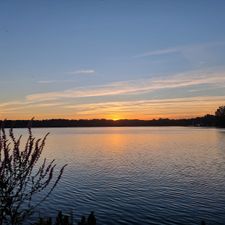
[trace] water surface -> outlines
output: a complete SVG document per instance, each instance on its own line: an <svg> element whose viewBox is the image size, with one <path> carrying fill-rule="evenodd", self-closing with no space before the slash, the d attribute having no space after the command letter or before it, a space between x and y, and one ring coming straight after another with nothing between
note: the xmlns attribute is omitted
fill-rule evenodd
<svg viewBox="0 0 225 225"><path fill-rule="evenodd" d="M94 209L98 224L110 225L121 224L127 225L134 224L140 225L149 224L160 225L180 224L197 225L203 219L209 224L225 224L225 130L217 129L170 127L151 127L113 128L58 128L34 129L34 134L39 137L47 132L51 132L42 156L50 159L55 158L59 167L68 162L68 166L61 181L49 199L39 208L41 215L55 215L56 210L60 209L67 213L73 211L75 220L82 215L86 215ZM24 129L17 129L18 133L25 133Z"/></svg>

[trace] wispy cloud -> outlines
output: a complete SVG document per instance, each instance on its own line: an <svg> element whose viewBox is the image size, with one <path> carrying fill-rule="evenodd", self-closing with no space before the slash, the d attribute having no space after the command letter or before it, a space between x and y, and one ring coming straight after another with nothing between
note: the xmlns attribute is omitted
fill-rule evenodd
<svg viewBox="0 0 225 225"><path fill-rule="evenodd" d="M29 114L29 112L33 112L33 110L37 110L40 112L44 112L52 117L59 112L64 112L60 115L73 115L78 117L76 118L98 118L107 117L107 115L125 115L125 118L151 118L168 117L175 118L193 116L199 116L203 115L207 113L214 113L215 109L225 101L225 96L198 96L194 97L182 97L178 98L158 99L133 100L92 103L80 104L67 104L63 102L30 104L18 105L11 106L1 109L1 114L9 114L25 112ZM55 107L57 106L53 112L51 107Z"/></svg>
<svg viewBox="0 0 225 225"><path fill-rule="evenodd" d="M69 74L80 75L78 74L83 75L88 74L86 75L90 74L94 74L95 72L95 70L91 69L80 69L82 70L77 70L69 72L67 73Z"/></svg>
<svg viewBox="0 0 225 225"><path fill-rule="evenodd" d="M42 84L47 84L62 83L72 82L76 82L76 80L68 79L59 79L57 80L43 80L37 81L37 83ZM90 75L95 73L95 70L91 69L81 69L83 70L79 70L68 72L67 73L67 74L76 75Z"/></svg>
<svg viewBox="0 0 225 225"><path fill-rule="evenodd" d="M126 113L141 115L158 115L158 117L171 114L176 116L178 114L185 115L187 116L190 112L193 115L204 115L204 113L208 113L213 110L214 110L225 100L224 96L199 96L197 97L192 97L178 98L166 99L144 100L132 101L134 100L128 101L113 102L101 103L81 104L77 105L70 105L62 106L66 109L71 109L75 111L79 115L92 115L101 114L105 115L118 113L117 114L123 113L128 114Z"/></svg>
<svg viewBox="0 0 225 225"><path fill-rule="evenodd" d="M182 49L178 47L176 48L168 48L156 50L145 52L141 54L135 55L134 58L140 58L150 56L164 55L167 54L176 53L180 51Z"/></svg>
<svg viewBox="0 0 225 225"><path fill-rule="evenodd" d="M173 89L185 87L193 87L199 85L220 85L225 84L225 72L217 73L194 71L196 72L180 74L167 77L167 78L163 77L156 79L143 79L118 82L109 83L104 85L94 86L80 87L80 88L64 90L65 91L52 92L38 93L26 96L26 100L29 101L38 102L43 101L56 100L68 98L77 98L98 97L118 95L125 95L146 93L164 89Z"/></svg>
<svg viewBox="0 0 225 225"><path fill-rule="evenodd" d="M4 102L0 104L0 109L2 114L13 113L13 112L18 113L22 111L25 113L30 111L35 112L49 113L53 111L55 113L59 112L63 115L69 112L78 115L90 115L118 112L128 113L134 112L148 115L156 113L158 112L162 117L168 110L168 113L180 114L185 115L185 111L193 115L197 115L197 110L200 114L204 108L206 113L208 109L217 108L219 104L224 104L225 98L225 94L220 93L221 96L201 96L202 90L210 88L218 88L225 87L225 72L193 71L192 72L162 77L147 79L132 80L109 83L103 85L82 87L61 91L37 93L28 95L23 100ZM166 93L171 92L175 93L179 88L179 98L170 99ZM131 95L135 95L139 98L145 98L145 100L132 100ZM188 91L195 90L191 95L194 96L189 98L184 97L191 93ZM162 97L157 96L158 92L164 93ZM122 100L115 102L115 97ZM87 101L87 105L83 103ZM160 100L159 98L165 98Z"/></svg>
<svg viewBox="0 0 225 225"><path fill-rule="evenodd" d="M134 58L141 58L151 56L157 56L171 54L176 53L180 53L184 55L185 56L191 54L191 52L195 53L196 55L196 51L201 52L207 49L219 46L225 45L225 42L208 42L210 43L205 43L189 45L179 46L153 50L147 51L146 52L135 55Z"/></svg>
<svg viewBox="0 0 225 225"><path fill-rule="evenodd" d="M66 104L62 102L53 102L45 103L47 102L42 103L38 103L30 101L11 101L4 103L0 104L0 108L2 113L11 112L30 109L37 108L47 108L51 107L62 106Z"/></svg>
<svg viewBox="0 0 225 225"><path fill-rule="evenodd" d="M42 84L47 84L60 83L75 82L77 81L75 80L39 80L41 81L37 81L37 83Z"/></svg>

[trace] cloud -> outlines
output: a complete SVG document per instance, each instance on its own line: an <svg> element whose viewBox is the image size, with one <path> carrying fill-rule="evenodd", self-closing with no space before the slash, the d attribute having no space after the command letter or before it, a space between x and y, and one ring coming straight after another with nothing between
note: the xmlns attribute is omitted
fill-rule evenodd
<svg viewBox="0 0 225 225"><path fill-rule="evenodd" d="M65 117L68 115L72 115L78 118L104 118L108 115L125 115L124 119L125 118L153 118L166 117L175 118L191 116L199 116L204 115L208 113L213 113L218 106L224 104L225 96L200 96L196 97L183 97L179 98L157 99L153 99L121 101L103 102L97 103L75 104L67 104L63 102L48 103L28 104L23 106L21 105L10 108L1 109L1 113L5 115L9 115L25 113L25 115L38 115L38 112L43 112L47 115L49 115L49 118L54 117L57 113L62 112L61 115ZM50 108L54 106L54 109Z"/></svg>
<svg viewBox="0 0 225 225"><path fill-rule="evenodd" d="M104 85L80 87L75 89L70 89L62 91L50 92L38 93L26 96L26 100L32 102L48 101L53 100L80 98L97 97L123 95L137 94L148 93L164 89L172 89L188 87L195 87L199 85L221 85L225 85L225 72L218 73L199 71L195 71L195 72L179 74L166 77L162 77L157 79L153 78L149 79L143 79L126 81L109 83Z"/></svg>
<svg viewBox="0 0 225 225"><path fill-rule="evenodd" d="M72 74L79 75L79 74L83 75L88 74L86 75L90 74L94 74L95 72L95 70L91 69L80 69L82 70L71 71L73 72L69 72L67 73Z"/></svg>
<svg viewBox="0 0 225 225"><path fill-rule="evenodd" d="M184 73L163 77L144 79L132 80L108 83L103 85L82 87L60 91L37 93L28 95L22 100L12 101L0 103L0 108L2 115L24 112L25 116L29 112L34 112L35 114L46 113L54 113L61 112L61 115L65 114L66 116L69 111L73 115L93 115L106 114L109 112L114 113L118 112L123 113L129 113L136 112L136 114L151 115L159 113L162 116L168 114L197 115L203 112L202 109L206 113L224 103L225 99L225 92L216 95L219 96L200 96L202 92L197 92L197 90L206 90L209 88L213 88L217 89L225 86L225 72L221 71L216 72L206 71L193 71L188 73ZM179 98L170 99L167 93L171 92L175 93L179 88ZM139 98L145 98L142 100L132 100L131 94ZM107 98L110 96L119 97L120 101L115 102L115 98ZM192 92L194 97L187 98L190 89ZM158 96L158 91L162 91L163 95ZM148 95L140 95L144 93L148 93ZM84 102L92 102L88 103L84 104Z"/></svg>
<svg viewBox="0 0 225 225"><path fill-rule="evenodd" d="M47 84L60 83L75 82L77 81L74 80L41 80L36 83L43 84Z"/></svg>
<svg viewBox="0 0 225 225"><path fill-rule="evenodd" d="M65 103L59 102L53 102L45 103L47 102L41 103L39 103L27 101L11 101L4 103L0 104L0 108L2 113L17 111L26 110L26 109L41 108L47 108L52 107L61 106L65 105Z"/></svg>
<svg viewBox="0 0 225 225"><path fill-rule="evenodd" d="M56 80L41 80L36 83L42 84L45 84L56 83Z"/></svg>
<svg viewBox="0 0 225 225"><path fill-rule="evenodd" d="M93 115L104 114L102 115L112 114L129 113L139 115L156 115L160 116L165 115L177 115L179 114L186 115L190 113L197 115L203 115L210 112L210 110L212 114L217 107L224 102L225 98L224 96L201 96L197 97L192 97L165 99L142 100L134 101L133 100L129 101L111 102L97 103L93 103L74 105L70 105L62 106L66 109L74 110L77 115Z"/></svg>
<svg viewBox="0 0 225 225"><path fill-rule="evenodd" d="M95 70L91 69L81 69L83 70L79 70L68 72L66 73L73 75L90 75L95 73ZM75 82L75 80L72 80L65 79L61 80L43 80L37 81L37 83L42 84L47 84L60 83Z"/></svg>
<svg viewBox="0 0 225 225"><path fill-rule="evenodd" d="M95 70L91 69L81 69L83 70L79 70L68 72L67 73L67 74L76 75L90 75L95 73ZM72 80L65 79L61 80L43 80L37 81L37 83L42 84L47 84L60 83L75 82L75 80Z"/></svg>
<svg viewBox="0 0 225 225"><path fill-rule="evenodd" d="M196 53L201 54L203 53L203 57L205 55L205 51L218 46L224 46L225 44L225 42L221 42L217 41L219 42L212 42L197 44L192 45L188 45L173 47L148 51L140 54L135 55L134 58L141 58L151 56L157 56L171 54L176 53L180 53L184 56L190 58L196 56ZM190 54L191 56L191 57L189 56ZM201 63L203 62L202 60Z"/></svg>
<svg viewBox="0 0 225 225"><path fill-rule="evenodd" d="M134 58L140 58L150 56L155 56L168 54L175 53L179 52L181 49L182 48L164 48L166 49L162 49L150 51L134 56Z"/></svg>

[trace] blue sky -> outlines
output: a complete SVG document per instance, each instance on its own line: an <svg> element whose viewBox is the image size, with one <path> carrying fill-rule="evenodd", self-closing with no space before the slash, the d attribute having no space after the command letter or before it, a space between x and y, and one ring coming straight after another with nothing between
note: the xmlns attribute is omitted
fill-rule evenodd
<svg viewBox="0 0 225 225"><path fill-rule="evenodd" d="M0 118L49 118L142 118L147 119L163 117L189 117L213 113L218 105L225 104L225 1L221 0L202 1L132 0L117 1L101 0L67 0L63 1L33 0L21 1L0 0Z"/></svg>

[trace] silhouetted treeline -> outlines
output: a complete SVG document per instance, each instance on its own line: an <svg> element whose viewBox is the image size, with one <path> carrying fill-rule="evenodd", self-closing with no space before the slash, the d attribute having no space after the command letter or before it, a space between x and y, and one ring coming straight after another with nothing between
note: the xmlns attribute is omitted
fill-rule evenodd
<svg viewBox="0 0 225 225"><path fill-rule="evenodd" d="M211 127L216 126L221 127L225 127L225 122L213 115L206 115L206 116L188 119L167 119L139 120L118 120L116 121L103 119L81 120L56 119L42 120L32 120L32 127L121 127L144 126L207 126ZM5 127L24 128L28 126L29 120L8 120L3 122Z"/></svg>

